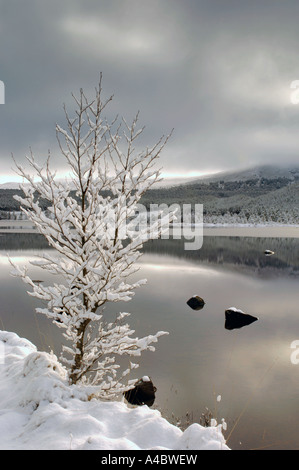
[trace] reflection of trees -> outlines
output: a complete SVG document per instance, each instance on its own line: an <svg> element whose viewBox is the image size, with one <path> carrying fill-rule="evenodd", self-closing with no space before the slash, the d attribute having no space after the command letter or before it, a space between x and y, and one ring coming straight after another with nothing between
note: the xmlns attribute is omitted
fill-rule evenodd
<svg viewBox="0 0 299 470"><path fill-rule="evenodd" d="M254 269L260 272L267 271L281 271L281 274L285 273L299 274L299 239L287 238L265 238L243 237L225 237L205 236L202 249L193 251L184 250L185 239L175 240L171 239L167 240L158 240L148 241L143 248L143 253L150 253L167 255L185 259L193 262L197 264L201 263L226 266L237 268L241 267L250 271ZM0 250L20 250L45 249L49 247L44 237L36 233L3 233L0 237ZM265 249L270 249L275 252L275 256L267 257L263 254Z"/></svg>
<svg viewBox="0 0 299 470"><path fill-rule="evenodd" d="M267 271L281 270L295 274L299 269L299 239L283 238L264 238L242 237L218 237L208 236L204 238L203 246L200 250L192 251L184 250L184 246L185 240L158 240L148 243L144 247L144 252L149 253L155 253L174 256L198 263L204 263L222 265L229 265L237 267L246 267L250 269L267 270ZM264 254L265 249L270 249L275 252L275 256L267 257Z"/></svg>
<svg viewBox="0 0 299 470"><path fill-rule="evenodd" d="M41 249L50 248L45 238L41 235L37 233L1 233L0 238L0 250L24 250Z"/></svg>

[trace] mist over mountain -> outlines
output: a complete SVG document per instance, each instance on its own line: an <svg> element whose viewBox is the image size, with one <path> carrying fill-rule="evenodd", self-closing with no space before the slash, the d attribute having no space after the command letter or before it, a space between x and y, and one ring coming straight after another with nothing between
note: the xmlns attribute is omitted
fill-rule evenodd
<svg viewBox="0 0 299 470"><path fill-rule="evenodd" d="M273 180L283 178L293 181L299 178L299 162L298 165L283 166L273 165L265 165L257 166L249 168L242 170L231 172L233 171L227 172L223 171L210 176L209 175L198 178L194 178L184 183L188 184L207 183L221 181L227 182L232 181L241 181L261 179L264 178Z"/></svg>

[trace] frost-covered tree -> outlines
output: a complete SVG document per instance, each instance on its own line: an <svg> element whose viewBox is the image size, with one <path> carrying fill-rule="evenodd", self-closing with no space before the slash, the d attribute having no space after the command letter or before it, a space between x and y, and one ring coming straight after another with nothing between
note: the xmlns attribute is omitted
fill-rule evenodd
<svg viewBox="0 0 299 470"><path fill-rule="evenodd" d="M39 233L45 236L50 246L54 249L53 254L46 253L31 263L58 277L56 282L50 285L35 282L29 276L27 266L14 266L13 275L18 276L32 288L30 295L45 302L46 308L36 308L37 312L44 314L62 329L67 342L62 351L61 360L68 369L70 384L84 383L98 386L98 396L111 397L131 387L133 382L126 377L131 369L139 366L130 360L127 369L120 368L117 360L118 356L126 355L132 357L140 356L143 350L154 350L153 344L164 331L141 338L135 337L126 319L129 313L125 312L117 314L114 322L105 321L104 307L109 302L130 301L136 289L146 281L131 282L129 277L137 271L136 263L140 256L143 243L149 239L159 238L169 221L169 214L156 219L154 224L139 224L136 230L136 216L141 196L160 178L160 171L153 168L169 136L163 137L153 146L142 151L135 148L144 128L138 129L138 113L130 126L123 118L119 124L117 118L109 122L103 117L103 113L112 98L102 101L102 76L93 100L89 100L81 89L78 96L73 95L76 111L72 118L65 106L66 129L56 125L57 138L61 152L68 165L70 172L65 180L57 179L56 174L50 168L50 155L42 168L36 161L32 153L27 157L30 167L29 172L20 165L16 164L18 174L22 176L24 197L17 197L27 218L34 223ZM41 199L49 202L47 211L41 209Z"/></svg>

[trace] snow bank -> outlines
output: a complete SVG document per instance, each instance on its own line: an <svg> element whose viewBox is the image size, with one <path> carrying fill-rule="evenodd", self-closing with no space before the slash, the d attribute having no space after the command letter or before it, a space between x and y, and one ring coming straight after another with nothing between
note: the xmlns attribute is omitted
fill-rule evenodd
<svg viewBox="0 0 299 470"><path fill-rule="evenodd" d="M164 419L158 410L152 410L145 406L130 408L123 402L104 402L90 397L91 389L77 386L68 386L64 368L60 365L54 355L37 351L36 347L26 339L22 339L14 333L0 331L0 450L161 450L229 450L225 443L220 424L206 429L198 424L193 424L184 432Z"/></svg>

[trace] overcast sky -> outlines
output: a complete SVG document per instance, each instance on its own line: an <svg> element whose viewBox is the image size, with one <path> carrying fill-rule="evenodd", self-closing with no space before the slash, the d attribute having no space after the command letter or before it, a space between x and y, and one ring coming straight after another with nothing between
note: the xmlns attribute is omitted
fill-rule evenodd
<svg viewBox="0 0 299 470"><path fill-rule="evenodd" d="M299 79L299 0L50 0L0 0L0 79L5 83L5 104L0 105L0 155L1 161L0 182L15 180L11 152L20 164L31 147L38 160L43 161L51 148L54 167L63 170L65 161L58 155L55 133L55 123L64 124L63 103L71 104L71 92L76 92L82 87L90 97L102 71L104 96L115 94L110 115L118 113L130 120L140 109L140 124L145 125L146 144L151 145L162 135L174 129L172 138L162 155L160 163L165 174L190 176L208 172L241 168L259 164L292 162L299 164L299 105L291 102L291 83Z"/></svg>

